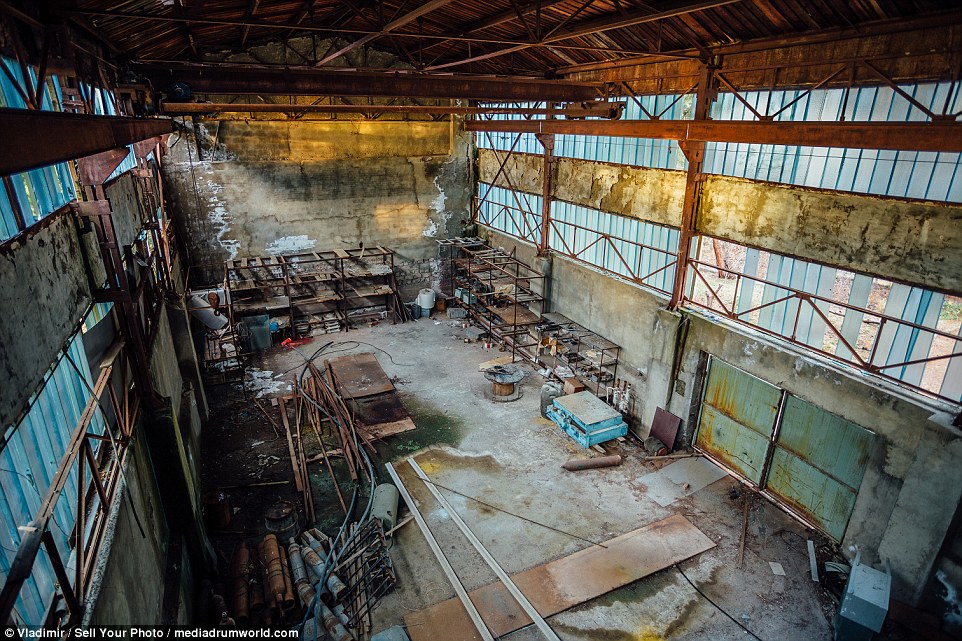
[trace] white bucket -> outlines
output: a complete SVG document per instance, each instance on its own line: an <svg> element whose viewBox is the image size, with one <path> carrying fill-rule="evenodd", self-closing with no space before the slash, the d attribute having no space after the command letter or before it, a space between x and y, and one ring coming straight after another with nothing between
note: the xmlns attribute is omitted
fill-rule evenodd
<svg viewBox="0 0 962 641"><path fill-rule="evenodd" d="M423 310L430 311L435 306L436 295L433 289L427 288L419 290L418 300L418 304Z"/></svg>

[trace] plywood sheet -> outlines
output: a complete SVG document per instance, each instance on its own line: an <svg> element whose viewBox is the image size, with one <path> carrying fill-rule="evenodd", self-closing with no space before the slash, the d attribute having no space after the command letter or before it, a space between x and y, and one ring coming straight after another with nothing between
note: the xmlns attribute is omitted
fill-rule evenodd
<svg viewBox="0 0 962 641"><path fill-rule="evenodd" d="M334 372L338 387L343 396L353 398L361 398L394 391L395 388L381 367L373 353L363 353L361 354L340 356L330 360L330 364Z"/></svg>
<svg viewBox="0 0 962 641"><path fill-rule="evenodd" d="M714 547L715 543L682 516L675 515L612 539L603 547L595 546L517 574L511 577L542 617L548 617L612 591ZM451 599L403 617L412 641L481 641L459 599ZM533 623L499 581L473 591L469 595L492 634L498 638Z"/></svg>

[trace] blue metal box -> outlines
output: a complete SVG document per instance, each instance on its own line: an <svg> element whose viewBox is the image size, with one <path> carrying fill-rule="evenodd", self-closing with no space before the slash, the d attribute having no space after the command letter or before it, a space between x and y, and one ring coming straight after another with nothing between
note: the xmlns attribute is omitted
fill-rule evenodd
<svg viewBox="0 0 962 641"><path fill-rule="evenodd" d="M575 441L585 448L614 439L627 434L627 425L620 414L588 390L578 393L555 398L546 411L547 416Z"/></svg>

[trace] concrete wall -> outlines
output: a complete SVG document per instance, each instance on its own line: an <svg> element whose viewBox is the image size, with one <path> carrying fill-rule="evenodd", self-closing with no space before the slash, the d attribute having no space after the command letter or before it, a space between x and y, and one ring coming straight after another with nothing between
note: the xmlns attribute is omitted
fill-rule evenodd
<svg viewBox="0 0 962 641"><path fill-rule="evenodd" d="M780 253L843 268L869 272L894 280L952 292L962 291L962 207L763 183L737 178L710 176L704 185L698 222L698 228L708 234L743 244L771 249Z"/></svg>
<svg viewBox="0 0 962 641"><path fill-rule="evenodd" d="M94 607L88 612L87 625L147 625L160 623L165 589L165 575L169 533L156 479L143 437L139 433L132 442L128 456L124 486L115 503L106 540L101 552L96 576L93 582L90 600Z"/></svg>
<svg viewBox="0 0 962 641"><path fill-rule="evenodd" d="M467 217L472 173L470 137L458 125L447 122L333 121L206 121L199 130L203 145L215 149L200 163L193 135L171 136L171 155L164 174L168 194L180 218L194 269L209 283L222 279L222 261L234 257L247 257L364 245L381 245L395 250L401 263L425 261L438 256L435 240L459 231L461 220Z"/></svg>
<svg viewBox="0 0 962 641"><path fill-rule="evenodd" d="M655 408L660 406L683 418L681 443L692 442L708 353L876 433L875 446L842 545L859 544L867 563L889 562L895 577L895 597L910 603L918 603L962 495L962 467L957 465L962 447L962 432L949 426L949 408L928 404L914 394L902 393L889 384L869 382L863 374L809 355L743 327L692 313L676 314L664 310L667 301L629 283L556 255L551 261L550 310L560 312L622 346L619 375L628 378L636 395L634 432L646 437ZM534 248L502 234L491 233L492 244L516 251L522 260L533 260ZM678 379L671 378L679 329L685 315L690 325L682 346Z"/></svg>
<svg viewBox="0 0 962 641"><path fill-rule="evenodd" d="M962 206L853 194L710 175L704 183L696 227L705 234L799 258L943 291L962 292ZM553 197L571 203L674 227L680 226L685 180L683 172L560 158L556 162ZM543 159L538 155L512 154L496 184L538 194L542 192ZM500 164L493 151L482 148L479 152L479 181L492 182Z"/></svg>
<svg viewBox="0 0 962 641"><path fill-rule="evenodd" d="M59 350L78 327L82 315L91 302L91 294L76 227L70 212L64 211L26 232L0 245L0 301L4 314L0 322L0 375L0 418L5 426L16 420L25 407L26 400L36 390Z"/></svg>
<svg viewBox="0 0 962 641"><path fill-rule="evenodd" d="M93 289L105 279L103 264L93 231L83 231L70 210L49 217L22 235L0 245L0 294L5 315L0 320L0 377L0 413L4 426L16 420L26 399L35 392L44 374L68 338L77 330L82 316L93 299ZM188 568L168 587L170 509L163 509L164 495L155 477L154 465L166 462L163 454L147 444L148 427L140 424L127 454L124 478L119 482L117 499L113 502L87 601L87 620L94 624L154 624L162 622L165 594L194 596ZM184 309L174 306L176 323L168 323L167 314L161 314L161 327L150 354L156 387L188 421L186 441L193 441L200 428L200 403L203 409L203 389L192 383L185 395L184 378L197 370L189 337L182 336L187 325ZM113 222L120 246L133 242L142 226L143 204L140 183L128 174L122 176L105 187L114 211ZM96 363L113 338L112 318L102 320L85 344ZM184 485L196 486L197 456L177 455L176 459ZM174 598L173 607L188 613L186 605ZM165 486L177 481L169 475L164 478ZM180 562L182 553L178 547L175 561ZM177 343L186 343L186 349L177 349Z"/></svg>
<svg viewBox="0 0 962 641"><path fill-rule="evenodd" d="M685 186L685 172L670 170L636 167L558 157L554 163L553 198L571 203L674 227L680 226ZM508 188L513 184L515 189L536 194L542 193L543 156L512 153L509 157L495 185ZM497 154L488 149L478 149L478 172L480 181L491 183L498 174L500 163ZM505 152L498 152L503 161Z"/></svg>

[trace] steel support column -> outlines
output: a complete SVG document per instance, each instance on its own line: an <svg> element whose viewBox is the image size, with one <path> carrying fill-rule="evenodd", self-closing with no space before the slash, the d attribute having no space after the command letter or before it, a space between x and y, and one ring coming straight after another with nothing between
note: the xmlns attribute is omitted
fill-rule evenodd
<svg viewBox="0 0 962 641"><path fill-rule="evenodd" d="M550 211L553 186L554 150L555 138L554 134L540 134L536 137L544 148L543 161L543 177L541 223L541 235L538 254L542 256L547 254L549 250L549 244L551 221Z"/></svg>
<svg viewBox="0 0 962 641"><path fill-rule="evenodd" d="M672 310L677 310L683 300L687 281L688 262L692 243L697 225L697 212L703 180L702 169L705 145L705 141L681 141L680 146L688 161L681 225L674 283L668 308ZM716 95L714 67L706 64L701 71L693 117L695 121L702 121L709 118L711 105Z"/></svg>

